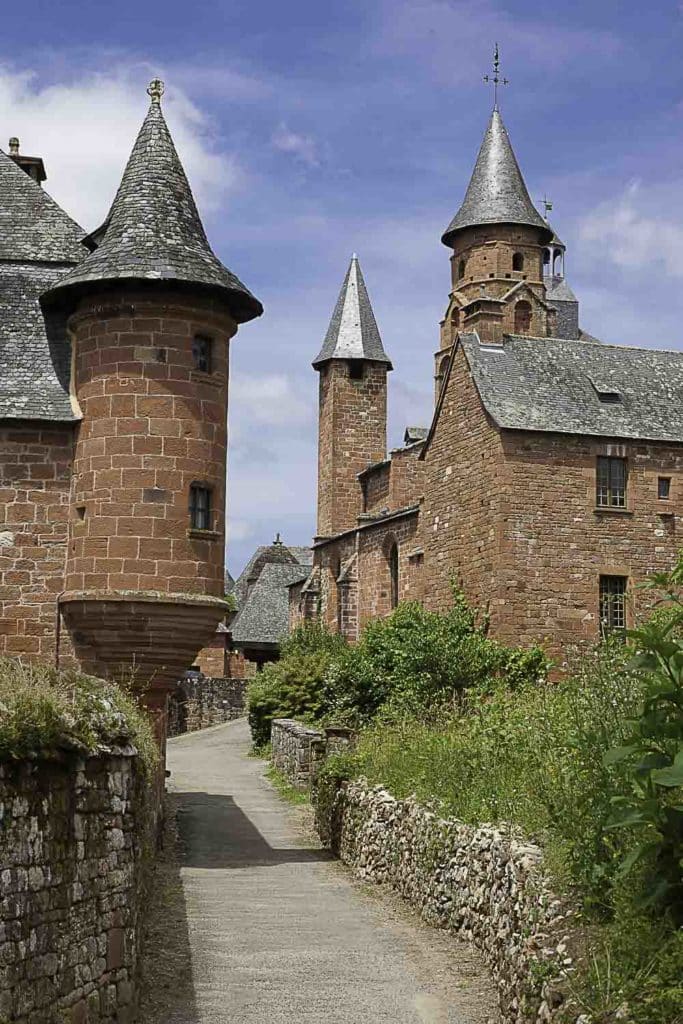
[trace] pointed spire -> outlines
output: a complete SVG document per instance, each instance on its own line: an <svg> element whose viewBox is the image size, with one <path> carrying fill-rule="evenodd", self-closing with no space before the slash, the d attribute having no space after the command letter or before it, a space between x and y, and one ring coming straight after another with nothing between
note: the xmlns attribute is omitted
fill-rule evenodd
<svg viewBox="0 0 683 1024"><path fill-rule="evenodd" d="M495 108L492 113L462 205L441 238L444 244L452 247L457 232L464 228L488 224L506 223L528 225L541 228L545 233L545 241L552 236L545 221L534 207L524 181L499 110Z"/></svg>
<svg viewBox="0 0 683 1024"><path fill-rule="evenodd" d="M221 295L239 324L262 314L262 305L236 277L217 259L207 240L186 175L178 156L161 108L163 83L156 79L149 86L150 106L139 133L105 224L93 237L99 240L99 245L74 271L64 276L57 287L42 297L50 301L97 287L106 282L126 280L190 285L200 290Z"/></svg>
<svg viewBox="0 0 683 1024"><path fill-rule="evenodd" d="M313 363L315 368L332 359L364 359L388 364L388 369L392 369L391 362L385 352L357 255L353 253L321 350Z"/></svg>

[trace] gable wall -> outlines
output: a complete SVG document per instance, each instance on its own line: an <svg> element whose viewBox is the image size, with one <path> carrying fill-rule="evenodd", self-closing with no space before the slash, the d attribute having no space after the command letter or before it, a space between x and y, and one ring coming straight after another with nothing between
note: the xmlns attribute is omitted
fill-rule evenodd
<svg viewBox="0 0 683 1024"><path fill-rule="evenodd" d="M444 611L451 603L450 574L454 574L469 600L479 606L486 606L497 594L499 542L501 442L498 431L488 420L471 377L464 353L460 348L455 355L436 426L425 456L424 502L421 512L421 540L424 550L424 602L428 608Z"/></svg>
<svg viewBox="0 0 683 1024"><path fill-rule="evenodd" d="M70 485L74 438L74 425L47 424L5 421L0 428L0 654L25 656L51 662L55 655L57 597L64 589ZM63 629L59 650L65 655L69 636Z"/></svg>

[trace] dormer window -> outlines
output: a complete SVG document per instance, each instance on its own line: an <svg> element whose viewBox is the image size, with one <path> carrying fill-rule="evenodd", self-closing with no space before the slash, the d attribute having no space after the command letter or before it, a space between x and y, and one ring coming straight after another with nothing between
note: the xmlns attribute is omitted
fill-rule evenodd
<svg viewBox="0 0 683 1024"><path fill-rule="evenodd" d="M513 271L521 272L524 268L524 257L521 252L517 252L513 254L512 267Z"/></svg>
<svg viewBox="0 0 683 1024"><path fill-rule="evenodd" d="M212 373L212 357L213 339L208 336L198 335L193 339L192 350L193 360L195 369L201 372L209 374Z"/></svg>
<svg viewBox="0 0 683 1024"><path fill-rule="evenodd" d="M606 404L620 404L623 400L622 394L616 386L611 382L588 377L601 403Z"/></svg>

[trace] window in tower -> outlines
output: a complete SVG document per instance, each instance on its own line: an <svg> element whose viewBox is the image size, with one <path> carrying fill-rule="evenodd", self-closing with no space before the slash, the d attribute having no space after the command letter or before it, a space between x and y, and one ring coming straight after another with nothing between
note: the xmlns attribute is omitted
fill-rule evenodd
<svg viewBox="0 0 683 1024"><path fill-rule="evenodd" d="M524 268L524 255L520 252L515 252L513 258L512 265L513 271L517 271L521 272Z"/></svg>
<svg viewBox="0 0 683 1024"><path fill-rule="evenodd" d="M521 300L515 304L514 317L514 332L518 334L529 334L531 326L531 318L532 312L530 303L525 300Z"/></svg>
<svg viewBox="0 0 683 1024"><path fill-rule="evenodd" d="M212 354L213 340L206 336L198 335L193 339L192 352L195 369L201 372L210 374L212 371Z"/></svg>
<svg viewBox="0 0 683 1024"><path fill-rule="evenodd" d="M364 375L364 364L362 360L349 360L349 378L353 380L362 380Z"/></svg>
<svg viewBox="0 0 683 1024"><path fill-rule="evenodd" d="M190 488L190 498L189 507L191 528L198 530L211 530L211 489L206 486L199 484L192 484Z"/></svg>
<svg viewBox="0 0 683 1024"><path fill-rule="evenodd" d="M463 279L465 275L466 271L466 262L463 258L458 265L458 279Z"/></svg>

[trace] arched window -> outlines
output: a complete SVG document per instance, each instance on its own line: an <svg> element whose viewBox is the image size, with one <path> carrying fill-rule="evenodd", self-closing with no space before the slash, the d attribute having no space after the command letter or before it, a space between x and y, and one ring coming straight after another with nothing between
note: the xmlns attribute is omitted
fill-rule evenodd
<svg viewBox="0 0 683 1024"><path fill-rule="evenodd" d="M458 279L464 278L466 270L466 262L464 259L460 259L458 266Z"/></svg>
<svg viewBox="0 0 683 1024"><path fill-rule="evenodd" d="M548 266L551 261L551 253L549 249L545 249L543 253L543 265Z"/></svg>
<svg viewBox="0 0 683 1024"><path fill-rule="evenodd" d="M512 269L519 272L523 271L524 267L524 255L520 252L516 252L513 256L512 265Z"/></svg>
<svg viewBox="0 0 683 1024"><path fill-rule="evenodd" d="M390 576L390 588L391 608L393 609L397 607L399 600L399 554L397 545L394 541L389 550L389 556L388 556Z"/></svg>
<svg viewBox="0 0 683 1024"><path fill-rule="evenodd" d="M521 300L515 304L514 317L514 332L518 334L528 334L531 327L531 316L532 312L530 303L525 300Z"/></svg>
<svg viewBox="0 0 683 1024"><path fill-rule="evenodd" d="M459 322L459 316L460 312L458 308L454 307L451 311L450 318L451 322L454 326L458 326Z"/></svg>

